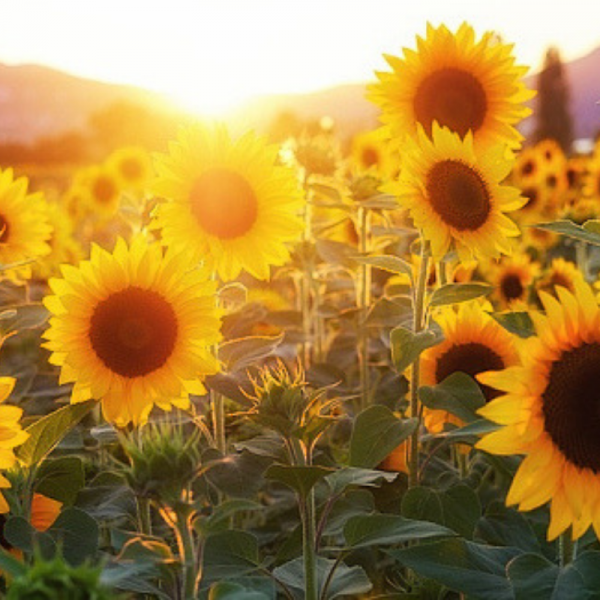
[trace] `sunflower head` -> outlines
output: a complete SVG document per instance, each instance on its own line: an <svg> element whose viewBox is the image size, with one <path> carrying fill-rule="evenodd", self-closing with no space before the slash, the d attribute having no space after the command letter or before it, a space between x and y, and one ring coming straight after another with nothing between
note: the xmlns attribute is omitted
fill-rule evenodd
<svg viewBox="0 0 600 600"><path fill-rule="evenodd" d="M531 510L551 501L548 539L553 539L572 525L572 537L577 540L592 524L598 536L600 532L600 440L597 434L600 427L600 413L598 409L598 390L600 386L600 311L591 288L585 282L577 281L573 293L562 287L556 287L557 299L545 293L540 294L545 313L531 313L537 335L527 340L522 365L498 372L480 375L479 380L503 393L479 411L482 416L504 427L478 441L478 447L493 454L521 454L526 455L514 478L507 497L507 504L517 504L520 510Z"/></svg>
<svg viewBox="0 0 600 600"><path fill-rule="evenodd" d="M415 135L419 126L431 137L434 123L447 127L463 138L470 131L478 144L488 145L503 141L513 146L520 144L521 136L513 126L532 111L523 104L534 95L527 90L521 80L526 70L516 65L511 46L501 43L492 32L487 32L477 41L473 29L465 23L454 33L443 25L436 28L428 24L426 38L417 37L417 50L405 49L403 57L385 56L393 71L377 73L379 82L370 87L370 98L382 108L382 119L398 135Z"/></svg>
<svg viewBox="0 0 600 600"><path fill-rule="evenodd" d="M527 253L515 253L514 255L492 263L489 267L488 278L495 288L493 295L501 308L515 309L517 305L522 306L527 306L532 285L535 279L540 273L540 264L532 260Z"/></svg>
<svg viewBox="0 0 600 600"><path fill-rule="evenodd" d="M87 169L80 175L80 181L83 188L85 190L88 207L94 214L98 214L104 217L111 217L116 213L119 207L122 190L118 176L111 167L105 165L103 166L94 166Z"/></svg>
<svg viewBox="0 0 600 600"><path fill-rule="evenodd" d="M471 134L467 134L464 140L446 128L441 128L434 124L432 140L428 138L421 127L416 141L406 141L403 166L399 181L384 185L382 189L398 196L400 204L408 209L416 227L422 230L425 238L430 241L433 257L440 260L450 249L455 249L463 262L487 256L493 257L512 252L508 238L520 235L519 228L503 213L518 209L524 202L518 189L501 184L511 168L511 162L506 156L504 147L497 146L484 151L475 152Z"/></svg>
<svg viewBox="0 0 600 600"><path fill-rule="evenodd" d="M232 139L224 127L207 128L198 126L182 131L177 142L171 143L169 155L159 155L156 162L158 177L154 184L155 192L167 200L156 207L153 226L161 230L162 239L167 246L182 250L205 262L209 269L217 271L223 280L234 279L243 269L259 279L268 279L270 266L284 264L290 255L286 244L299 238L303 228L303 222L299 214L305 204L294 171L277 164L278 147L268 145L261 139L250 133L236 140Z"/></svg>
<svg viewBox="0 0 600 600"><path fill-rule="evenodd" d="M152 167L150 157L147 151L140 147L133 146L120 148L113 153L107 160L107 164L116 175L122 188L137 191L142 191L149 182L152 174Z"/></svg>
<svg viewBox="0 0 600 600"><path fill-rule="evenodd" d="M61 366L60 383L74 382L72 403L94 398L101 401L105 418L118 426L143 423L154 405L169 411L174 406L186 409L189 405L189 394L205 394L203 379L218 370L218 363L209 348L220 340L220 316L215 304L216 286L205 271L192 268L184 255L166 251L138 236L129 247L120 237L112 254L93 245L90 260L82 262L78 267L62 266L63 278L48 281L54 294L45 298L45 304L52 314L45 345L52 353L50 362Z"/></svg>
<svg viewBox="0 0 600 600"><path fill-rule="evenodd" d="M565 288L571 292L575 291L576 282L583 282L583 275L574 263L559 257L552 260L551 264L545 269L542 275L536 284L537 293L545 292L556 296L556 286L560 286Z"/></svg>

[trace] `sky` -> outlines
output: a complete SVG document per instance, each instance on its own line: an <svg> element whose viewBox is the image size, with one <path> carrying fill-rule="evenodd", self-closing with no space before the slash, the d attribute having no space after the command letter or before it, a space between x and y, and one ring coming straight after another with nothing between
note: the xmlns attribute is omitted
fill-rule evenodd
<svg viewBox="0 0 600 600"><path fill-rule="evenodd" d="M76 75L110 82L131 84L166 93L186 107L208 114L219 114L258 94L309 92L341 84L373 81L375 70L387 69L382 53L399 55L403 46L414 47L416 34L424 34L427 21L435 25L443 23L454 29L466 19L479 34L494 28L506 42L514 43L519 62L537 70L549 45L558 45L565 60L578 58L600 45L600 2L593 0L415 0L0 0L0 62L7 64L36 63L58 68Z"/></svg>

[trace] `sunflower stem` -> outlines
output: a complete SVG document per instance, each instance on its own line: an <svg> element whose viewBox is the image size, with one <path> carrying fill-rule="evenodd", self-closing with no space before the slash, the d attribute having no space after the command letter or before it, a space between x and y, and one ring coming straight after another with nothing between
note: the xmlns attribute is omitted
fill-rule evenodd
<svg viewBox="0 0 600 600"><path fill-rule="evenodd" d="M419 270L416 284L413 290L413 329L416 334L423 329L423 319L425 310L425 296L429 258L425 244L425 240L421 236L421 246ZM410 439L409 454L409 474L408 478L409 488L416 487L419 483L419 451L420 421ZM419 419L420 415L419 409L418 392L420 381L420 357L417 357L411 368L410 397L410 417Z"/></svg>
<svg viewBox="0 0 600 600"><path fill-rule="evenodd" d="M175 526L180 555L182 563L182 591L184 600L193 600L195 596L196 562L196 555L191 528L191 514L186 507L178 507L175 511L176 517Z"/></svg>
<svg viewBox="0 0 600 600"><path fill-rule="evenodd" d="M585 242L575 241L576 257L576 263L579 270L582 274L585 280L585 281L589 281L588 260L588 252L587 245Z"/></svg>
<svg viewBox="0 0 600 600"><path fill-rule="evenodd" d="M309 368L311 361L313 338L313 321L316 311L312 297L313 289L313 281L312 230L312 208L310 190L308 184L310 175L305 173L303 182L303 186L306 196L306 201L304 213L304 223L303 246L302 257L303 255L303 278L301 283L302 297L301 309L302 313L303 332L302 355L305 370Z"/></svg>
<svg viewBox="0 0 600 600"><path fill-rule="evenodd" d="M357 293L358 320L358 340L360 375L361 403L361 410L367 408L370 402L370 385L368 335L366 324L366 313L371 301L371 285L372 267L364 263L359 266ZM370 250L369 232L370 218L370 211L362 206L358 208L358 220L359 252L360 256L366 256Z"/></svg>
<svg viewBox="0 0 600 600"><path fill-rule="evenodd" d="M569 528L559 536L559 556L561 569L565 567L572 562L575 557L575 544L572 538L572 532L571 528Z"/></svg>
<svg viewBox="0 0 600 600"><path fill-rule="evenodd" d="M139 531L144 535L152 535L151 515L150 510L150 504L148 498L140 496L136 496L136 501Z"/></svg>
<svg viewBox="0 0 600 600"><path fill-rule="evenodd" d="M210 394L213 418L213 433L216 447L219 452L224 455L226 453L227 447L225 429L225 418L224 397L212 389Z"/></svg>

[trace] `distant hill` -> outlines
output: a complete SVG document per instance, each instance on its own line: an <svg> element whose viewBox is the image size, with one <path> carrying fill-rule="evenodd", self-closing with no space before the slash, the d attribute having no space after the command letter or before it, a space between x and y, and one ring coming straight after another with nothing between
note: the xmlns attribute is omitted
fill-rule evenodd
<svg viewBox="0 0 600 600"><path fill-rule="evenodd" d="M49 68L35 65L9 66L0 64L0 143L10 141L29 143L40 137L56 135L68 131L85 131L90 115L120 101L135 103L145 107L173 112L175 108L162 95L131 86L114 85L77 77ZM226 116L236 128L255 128L264 131L281 112L290 112L303 119L317 119L325 115L333 117L342 138L377 125L378 109L365 99L365 84L339 86L313 93L289 95L271 95L254 98ZM585 56L566 64L565 68L571 90L571 109L574 119L576 138L592 138L600 128L600 76L600 47ZM526 134L533 129L534 121L531 117L522 127ZM536 87L536 74L528 77L528 86Z"/></svg>

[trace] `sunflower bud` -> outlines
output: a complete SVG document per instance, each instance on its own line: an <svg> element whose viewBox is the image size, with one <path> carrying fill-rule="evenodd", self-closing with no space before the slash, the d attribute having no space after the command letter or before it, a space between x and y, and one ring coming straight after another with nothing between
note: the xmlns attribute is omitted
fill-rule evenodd
<svg viewBox="0 0 600 600"><path fill-rule="evenodd" d="M164 501L169 505L182 500L182 493L195 478L201 467L201 438L199 430L195 427L190 431L180 425L164 423L147 425L123 441L123 447L131 464L125 468L125 476L131 488L137 495Z"/></svg>
<svg viewBox="0 0 600 600"><path fill-rule="evenodd" d="M49 561L45 560L40 556L36 556L34 564L27 569L27 571L13 580L6 595L6 600L108 600L116 596L100 585L100 568L83 565L76 567L71 566L58 556Z"/></svg>

